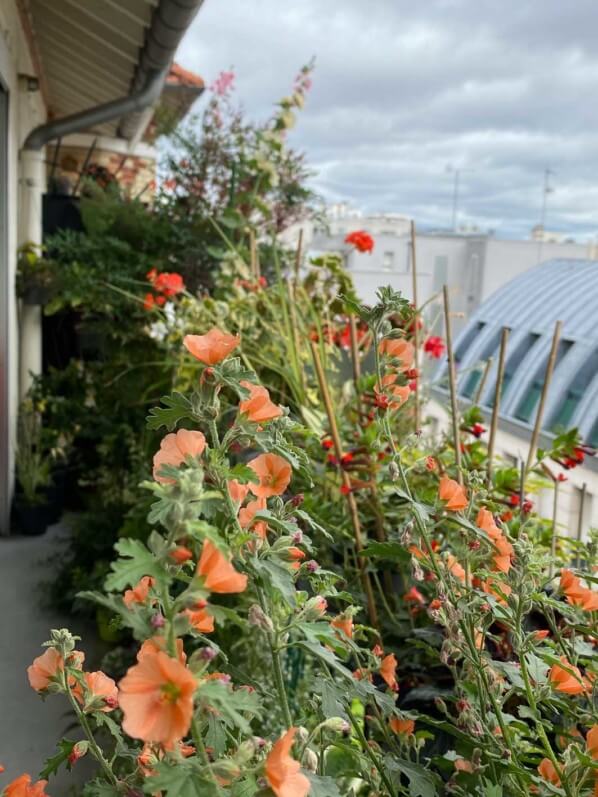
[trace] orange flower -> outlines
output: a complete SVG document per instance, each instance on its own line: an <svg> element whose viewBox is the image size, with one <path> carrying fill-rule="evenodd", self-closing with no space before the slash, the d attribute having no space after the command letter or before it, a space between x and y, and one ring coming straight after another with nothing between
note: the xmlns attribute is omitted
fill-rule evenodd
<svg viewBox="0 0 598 797"><path fill-rule="evenodd" d="M266 760L265 767L265 773L268 783L276 797L306 797L310 790L310 781L300 770L300 763L291 757L290 753L297 728L291 727L273 746Z"/></svg>
<svg viewBox="0 0 598 797"><path fill-rule="evenodd" d="M226 557L209 540L205 540L197 569L197 574L203 576L205 588L212 592L221 593L236 593L243 592L247 586L247 576L236 571Z"/></svg>
<svg viewBox="0 0 598 797"><path fill-rule="evenodd" d="M549 675L549 680L555 690L572 695L576 695L584 693L588 687L587 680L582 677L579 669L573 665L563 656L560 660L564 667L554 664L550 670Z"/></svg>
<svg viewBox="0 0 598 797"><path fill-rule="evenodd" d="M514 552L513 546L508 541L504 535L500 534L493 542L497 552L493 557L494 569L504 573L508 573L511 567L511 559Z"/></svg>
<svg viewBox="0 0 598 797"><path fill-rule="evenodd" d="M210 633L214 631L214 618L206 608L203 602L194 609L186 609L183 614L187 617L192 628L201 633Z"/></svg>
<svg viewBox="0 0 598 797"><path fill-rule="evenodd" d="M569 569L561 569L560 587L562 591L566 596L568 603L582 608L587 611L594 611L598 610L598 594L589 588L583 586L579 578L574 575Z"/></svg>
<svg viewBox="0 0 598 797"><path fill-rule="evenodd" d="M447 502L445 508L450 511L460 511L468 507L468 502L467 495L463 486L456 481L444 476L440 479L438 495L440 499Z"/></svg>
<svg viewBox="0 0 598 797"><path fill-rule="evenodd" d="M350 639L353 637L353 621L351 615L341 614L331 620L330 626L341 631Z"/></svg>
<svg viewBox="0 0 598 797"><path fill-rule="evenodd" d="M382 660L379 671L382 678L393 691L397 691L398 685L396 678L397 661L394 654L389 654Z"/></svg>
<svg viewBox="0 0 598 797"><path fill-rule="evenodd" d="M397 717L392 717L389 724L391 729L398 734L414 734L415 724L414 720L408 719L401 719Z"/></svg>
<svg viewBox="0 0 598 797"><path fill-rule="evenodd" d="M414 347L412 343L400 338L384 338L379 345L379 350L380 354L385 354L389 357L400 361L399 371L404 371L412 368L414 360Z"/></svg>
<svg viewBox="0 0 598 797"><path fill-rule="evenodd" d="M44 780L37 781L34 785L31 781L31 776L27 774L23 774L6 786L3 792L4 797L49 797L45 791L45 787L48 781Z"/></svg>
<svg viewBox="0 0 598 797"><path fill-rule="evenodd" d="M492 577L482 583L482 588L484 592L495 597L498 602L503 605L507 605L505 598L511 594L512 588L507 584Z"/></svg>
<svg viewBox="0 0 598 797"><path fill-rule="evenodd" d="M88 707L105 712L109 712L118 706L118 690L115 681L100 671L95 672L84 673L83 678L88 690L87 701L85 699L82 686L78 682L72 689L74 695L79 703L83 705L87 702Z"/></svg>
<svg viewBox="0 0 598 797"><path fill-rule="evenodd" d="M548 758L543 758L537 769L541 777L546 781L558 787L561 785L561 781L553 764Z"/></svg>
<svg viewBox="0 0 598 797"><path fill-rule="evenodd" d="M387 400L386 406L392 410L399 409L409 398L411 393L411 389L408 385L402 386L395 384L397 378L397 374L390 373L383 377L381 383L374 386L374 392L379 402Z"/></svg>
<svg viewBox="0 0 598 797"><path fill-rule="evenodd" d="M285 491L291 480L292 470L290 465L285 459L275 454L268 453L259 455L248 463L249 467L255 472L259 479L259 484L249 483L250 490L259 498L265 498L275 495L281 495Z"/></svg>
<svg viewBox="0 0 598 797"><path fill-rule="evenodd" d="M254 523L254 517L258 512L267 508L267 503L265 498L259 498L248 503L246 507L240 509L238 517L241 528L251 528L260 538L265 539L268 527L266 521L259 521Z"/></svg>
<svg viewBox="0 0 598 797"><path fill-rule="evenodd" d="M239 383L250 392L249 398L240 402L239 407L240 413L247 416L248 420L255 423L260 423L268 421L283 415L281 407L273 403L270 399L269 392L265 387L253 384L244 380Z"/></svg>
<svg viewBox="0 0 598 797"><path fill-rule="evenodd" d="M41 691L47 688L51 681L55 678L58 673L63 671L64 667L63 658L55 648L49 646L43 654L36 658L27 670L28 677L31 687L37 691Z"/></svg>
<svg viewBox="0 0 598 797"><path fill-rule="evenodd" d="M217 364L226 358L240 343L240 337L225 333L216 328L212 328L206 335L186 335L183 340L183 344L194 357L206 365L211 366Z"/></svg>
<svg viewBox="0 0 598 797"><path fill-rule="evenodd" d="M456 771L461 772L473 773L474 769L472 762L466 759L460 758L454 760L454 767Z"/></svg>
<svg viewBox="0 0 598 797"><path fill-rule="evenodd" d="M533 636L534 640L538 642L542 641L548 637L550 633L550 631L546 629L543 629L533 632Z"/></svg>
<svg viewBox="0 0 598 797"><path fill-rule="evenodd" d="M592 759L597 760L598 758L598 724L594 724L590 729L587 734L586 739L587 751Z"/></svg>
<svg viewBox="0 0 598 797"><path fill-rule="evenodd" d="M123 712L123 729L131 737L145 741L158 743L171 747L188 734L193 712L193 697L197 684L196 680L185 665L163 652L147 649L137 664L130 668L120 683L120 706Z"/></svg>
<svg viewBox="0 0 598 797"><path fill-rule="evenodd" d="M134 588L126 590L123 596L123 601L128 608L137 603L142 604L147 600L150 590L154 583L154 579L149 576L143 576Z"/></svg>
<svg viewBox="0 0 598 797"><path fill-rule="evenodd" d="M231 500L236 503L242 503L249 491L249 484L242 484L237 480L229 480L227 483L227 487Z"/></svg>
<svg viewBox="0 0 598 797"><path fill-rule="evenodd" d="M452 575L463 583L465 583L466 574L464 569L454 556L455 555L449 554L447 557L446 562L447 568Z"/></svg>
<svg viewBox="0 0 598 797"><path fill-rule="evenodd" d="M504 573L508 573L511 567L511 560L513 553L513 548L495 522L492 513L485 508L481 508L478 513L476 520L476 525L486 533L493 543L498 553L493 556L493 560L495 569Z"/></svg>
<svg viewBox="0 0 598 797"><path fill-rule="evenodd" d="M204 451L206 444L205 436L200 432L181 429L175 433L167 434L161 441L160 448L153 458L153 476L156 481L166 484L174 484L176 480L158 475L162 466L167 465L178 467L189 457L195 458L200 456Z"/></svg>
<svg viewBox="0 0 598 797"><path fill-rule="evenodd" d="M141 646L137 654L137 660L141 661L143 657L149 653L151 655L157 652L166 652L167 648L167 641L165 637L161 636L155 636L145 640ZM179 638L176 639L177 659L184 665L187 659L183 645L183 640Z"/></svg>
<svg viewBox="0 0 598 797"><path fill-rule="evenodd" d="M169 556L174 562L178 564L182 564L192 559L193 558L193 554L187 547L183 546L178 546L169 552Z"/></svg>

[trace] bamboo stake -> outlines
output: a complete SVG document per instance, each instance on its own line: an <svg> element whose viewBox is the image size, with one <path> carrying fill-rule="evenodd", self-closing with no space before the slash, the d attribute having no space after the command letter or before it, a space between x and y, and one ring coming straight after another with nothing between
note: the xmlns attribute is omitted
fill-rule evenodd
<svg viewBox="0 0 598 797"><path fill-rule="evenodd" d="M553 513L551 535L552 533L551 546L551 557L549 569L549 580L553 579L554 571L554 561L556 554L557 526L558 501L559 493L559 482L555 480L554 485Z"/></svg>
<svg viewBox="0 0 598 797"><path fill-rule="evenodd" d="M476 392L474 399L474 404L479 405L488 377L491 368L494 360L491 356L486 362L479 386Z"/></svg>
<svg viewBox="0 0 598 797"><path fill-rule="evenodd" d="M303 235L303 227L299 231L294 268L294 277L295 287L298 283L299 279L299 275L301 264L302 255Z"/></svg>
<svg viewBox="0 0 598 797"><path fill-rule="evenodd" d="M562 322L557 320L554 330L551 348L546 368L543 385L531 439L529 451L526 466L526 473L530 470L535 455L543 417L545 404L548 391L550 385L558 351L558 347L562 326Z"/></svg>
<svg viewBox="0 0 598 797"><path fill-rule="evenodd" d="M449 382L451 405L453 437L453 442L455 450L455 462L457 470L457 478L459 483L463 484L463 478L461 470L461 455L458 411L457 402L454 354L452 346L452 334L450 312L450 307L448 287L444 284L443 292L445 323L445 333L447 350Z"/></svg>
<svg viewBox="0 0 598 797"><path fill-rule="evenodd" d="M341 467L342 484L346 489L346 497L353 529L356 553L358 558L361 577L368 607L368 613L371 625L378 630L378 619L371 581L365 567L366 562L361 553L363 547L361 529L356 501L351 489L351 482L347 472ZM320 390L327 414L336 457L340 464L343 455L342 446L327 382L317 347L312 340L310 344L315 368Z"/></svg>
<svg viewBox="0 0 598 797"><path fill-rule="evenodd" d="M414 220L411 220L410 228L411 236L411 255L413 304L415 312L414 321L414 368L419 372L419 335L418 322L419 318L418 313L417 276L416 245L416 229ZM417 433L420 428L420 381L419 376L415 380L415 432Z"/></svg>
<svg viewBox="0 0 598 797"><path fill-rule="evenodd" d="M250 229L249 233L250 241L250 262L251 274L256 283L259 279L260 275L260 269L257 248L254 229Z"/></svg>
<svg viewBox="0 0 598 797"><path fill-rule="evenodd" d="M510 331L508 327L503 327L501 337L497 374L489 440L488 447L487 482L491 483L495 442L498 423L501 397L505 366L507 345Z"/></svg>
<svg viewBox="0 0 598 797"><path fill-rule="evenodd" d="M583 530L583 525L584 507L586 495L587 484L584 482L581 489L580 500L579 513L576 538L579 547L581 545ZM576 561L576 566L578 570L580 568L581 560L579 549L578 549Z"/></svg>
<svg viewBox="0 0 598 797"><path fill-rule="evenodd" d="M352 362L353 379L357 398L359 403L359 389L358 385L361 375L361 366L360 359L357 336L357 326L355 317L352 313L349 317L351 354Z"/></svg>

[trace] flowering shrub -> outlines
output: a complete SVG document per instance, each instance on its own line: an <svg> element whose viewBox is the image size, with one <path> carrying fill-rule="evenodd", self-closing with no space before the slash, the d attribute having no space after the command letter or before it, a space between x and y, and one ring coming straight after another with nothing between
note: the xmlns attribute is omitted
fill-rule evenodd
<svg viewBox="0 0 598 797"><path fill-rule="evenodd" d="M579 552L585 567L564 567L553 580L539 527L500 468L489 484L468 459L458 472L449 445L421 455L417 439L398 445L394 424L410 403L400 398L415 356L406 331L412 326L412 308L399 296L385 289L375 309L345 300L369 331L376 361L373 379L374 412L364 429L370 449L343 455L334 468L369 468L375 450L385 454L371 474L394 523L384 539L368 539L358 559L402 566L403 579L411 573L402 595L411 630L380 595L385 612L379 628L363 621L359 575L376 576L371 568L324 566L325 545L316 551L313 540L327 541L330 531L313 517L309 491L318 493L305 447L296 445L305 433L238 357L241 337L216 329L183 338L187 357L200 368L192 394L174 393L149 413L149 428L166 430L153 462L151 523L156 527L146 543L123 537L103 592L82 595L114 613L138 641L137 660L118 683L102 672L87 672L75 639L67 630L53 631L46 650L29 668L29 681L36 692L65 696L87 735L83 742L62 741L34 786L23 774L5 792L44 795L44 782L62 763L72 766L84 755L96 757L100 774L86 786L86 795L151 794L275 795L281 797L372 795L426 797L442 793L523 795L532 792L582 797L594 793L598 766L598 715L594 701L597 592L593 588L596 539ZM440 676L417 704L409 682L407 638ZM581 445L575 436L565 436L538 457L561 461L564 451ZM248 672L242 667L244 647L260 650L262 666ZM226 647L215 642L216 633L233 624L241 634ZM481 447L473 410L460 426ZM290 675L296 654L303 659L303 685ZM350 491L361 489L351 476Z"/></svg>

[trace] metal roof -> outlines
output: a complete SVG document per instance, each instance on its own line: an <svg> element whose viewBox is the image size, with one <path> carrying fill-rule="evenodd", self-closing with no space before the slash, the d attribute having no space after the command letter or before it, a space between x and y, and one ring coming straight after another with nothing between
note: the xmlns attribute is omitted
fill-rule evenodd
<svg viewBox="0 0 598 797"><path fill-rule="evenodd" d="M544 431L555 431L559 425L569 428L577 425L583 438L594 445L598 429L598 325L595 320L598 303L598 261L559 259L546 262L513 279L489 297L477 310L455 341L455 352L458 358L457 372L459 397L472 398L467 394L475 380L472 373L481 373L480 364L491 356L495 359L479 401L482 406L491 406L495 389L499 340L502 326L511 329L506 356L506 370L510 374L501 399L501 418L529 427L534 423L537 407L534 398L542 381L556 321L561 320L563 325L557 362L548 394L543 421Z"/></svg>
<svg viewBox="0 0 598 797"><path fill-rule="evenodd" d="M143 80L141 72L147 65L148 34L158 22L165 41L156 43L168 54L169 38L180 37L177 25L173 23L171 32L168 25L172 16L190 20L201 3L196 0L20 0L29 32L29 42L40 73L41 85L50 120L70 116L96 105L126 96ZM120 119L97 125L92 130L99 135L112 136L118 135Z"/></svg>

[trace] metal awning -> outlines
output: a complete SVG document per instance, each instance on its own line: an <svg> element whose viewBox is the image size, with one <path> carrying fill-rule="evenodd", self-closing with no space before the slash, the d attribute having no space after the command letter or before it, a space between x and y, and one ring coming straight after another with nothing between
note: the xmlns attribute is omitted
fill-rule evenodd
<svg viewBox="0 0 598 797"><path fill-rule="evenodd" d="M93 106L120 98L135 90L143 79L148 60L148 49L171 58L175 47L201 4L199 0L20 0L22 14L29 29L30 44L40 77L41 87L47 106L49 120L71 116ZM95 125L89 132L111 137L119 134L123 120L116 120ZM134 124L129 123L124 133L125 137L132 137Z"/></svg>

